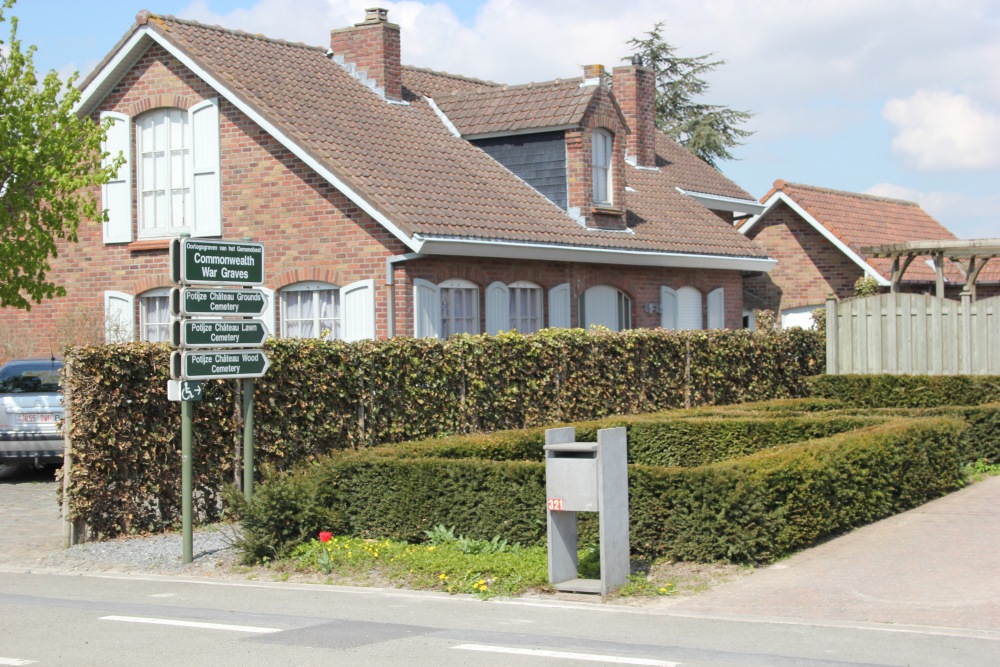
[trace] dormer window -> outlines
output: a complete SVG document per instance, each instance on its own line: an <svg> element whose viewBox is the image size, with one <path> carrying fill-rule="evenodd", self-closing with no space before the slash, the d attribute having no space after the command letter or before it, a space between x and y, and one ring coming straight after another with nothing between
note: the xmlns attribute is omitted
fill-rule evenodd
<svg viewBox="0 0 1000 667"><path fill-rule="evenodd" d="M612 174L613 137L610 133L602 129L595 129L592 133L592 168L593 190L593 204L608 205L613 203L612 196L613 189Z"/></svg>

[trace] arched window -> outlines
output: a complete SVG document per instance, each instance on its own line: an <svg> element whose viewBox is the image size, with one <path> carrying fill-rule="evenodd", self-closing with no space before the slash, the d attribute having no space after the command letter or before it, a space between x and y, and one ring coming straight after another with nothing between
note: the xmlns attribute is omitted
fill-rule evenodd
<svg viewBox="0 0 1000 667"><path fill-rule="evenodd" d="M631 305L631 298L623 292L613 287L605 285L590 287L584 294L580 302L580 322L583 327L603 326L613 331L621 331L632 328Z"/></svg>
<svg viewBox="0 0 1000 667"><path fill-rule="evenodd" d="M139 237L171 236L190 231L190 223L187 219L191 182L188 172L190 168L190 142L188 128L188 114L185 110L168 108L149 111L136 119L136 130L137 180L139 228Z"/></svg>
<svg viewBox="0 0 1000 667"><path fill-rule="evenodd" d="M610 133L602 129L594 129L592 133L592 163L593 203L606 205L613 203L613 179L612 174L613 138Z"/></svg>
<svg viewBox="0 0 1000 667"><path fill-rule="evenodd" d="M140 340L151 342L168 342L170 337L169 288L158 288L139 294L140 314Z"/></svg>
<svg viewBox="0 0 1000 667"><path fill-rule="evenodd" d="M335 285L329 283L314 281L307 281L293 284L281 289L281 328L283 337L296 338L324 338L329 340L341 338L340 289Z"/></svg>

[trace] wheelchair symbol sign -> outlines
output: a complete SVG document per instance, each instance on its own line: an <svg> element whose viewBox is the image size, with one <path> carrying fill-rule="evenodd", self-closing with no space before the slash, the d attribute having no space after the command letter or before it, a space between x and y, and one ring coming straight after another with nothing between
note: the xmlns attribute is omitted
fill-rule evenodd
<svg viewBox="0 0 1000 667"><path fill-rule="evenodd" d="M168 380L168 399L172 401L202 401L202 381L172 380Z"/></svg>

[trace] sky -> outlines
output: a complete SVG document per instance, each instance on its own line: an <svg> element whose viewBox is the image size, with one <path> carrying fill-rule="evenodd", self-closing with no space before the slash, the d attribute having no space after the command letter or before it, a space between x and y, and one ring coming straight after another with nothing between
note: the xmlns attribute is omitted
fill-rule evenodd
<svg viewBox="0 0 1000 667"><path fill-rule="evenodd" d="M627 42L663 22L662 33L682 57L711 53L726 63L705 77L711 86L702 100L755 114L744 127L755 133L733 151L736 159L719 164L723 172L756 198L766 195L775 180L912 200L961 238L1000 238L1000 0L614 0L457 0L388 2L377 0L159 0L20 0L6 15L18 16L21 45L35 44L37 70L86 76L128 31L140 9L325 47L331 30L363 21L365 7L382 6L402 29L402 63L512 84L579 76L585 64L619 65L631 52ZM0 39L7 42L9 27L2 25Z"/></svg>

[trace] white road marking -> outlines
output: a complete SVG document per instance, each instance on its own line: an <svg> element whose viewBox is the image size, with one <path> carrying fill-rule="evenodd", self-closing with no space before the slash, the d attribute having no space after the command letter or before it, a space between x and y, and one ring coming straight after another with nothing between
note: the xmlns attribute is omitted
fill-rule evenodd
<svg viewBox="0 0 1000 667"><path fill-rule="evenodd" d="M159 594L154 594L149 597L156 598L167 598L176 596L176 594L174 593L163 593Z"/></svg>
<svg viewBox="0 0 1000 667"><path fill-rule="evenodd" d="M0 665L21 666L26 665L35 664L36 661L20 659L10 658L6 658L0 657Z"/></svg>
<svg viewBox="0 0 1000 667"><path fill-rule="evenodd" d="M280 629L263 627L247 626L168 619L124 616L106 616L99 619L103 620L175 626L217 630L222 630L262 634L280 632Z"/></svg>
<svg viewBox="0 0 1000 667"><path fill-rule="evenodd" d="M681 663L651 659L635 658L630 658L618 656L587 654L547 650L525 649L473 644L462 644L452 648L474 651L500 653L549 658L572 659L572 660L658 667L679 667Z"/></svg>

